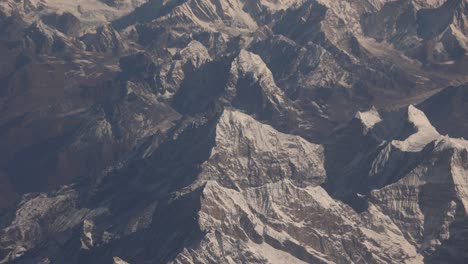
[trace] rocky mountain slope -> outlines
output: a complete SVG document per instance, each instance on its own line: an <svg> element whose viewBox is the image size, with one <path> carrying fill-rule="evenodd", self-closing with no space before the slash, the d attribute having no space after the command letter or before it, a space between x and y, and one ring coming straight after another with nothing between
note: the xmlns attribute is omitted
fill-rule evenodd
<svg viewBox="0 0 468 264"><path fill-rule="evenodd" d="M467 86L468 80L468 2L464 0L335 0L83 0L67 2L54 0L5 0L0 3L0 230L0 263L466 263L468 259L468 140Z"/></svg>

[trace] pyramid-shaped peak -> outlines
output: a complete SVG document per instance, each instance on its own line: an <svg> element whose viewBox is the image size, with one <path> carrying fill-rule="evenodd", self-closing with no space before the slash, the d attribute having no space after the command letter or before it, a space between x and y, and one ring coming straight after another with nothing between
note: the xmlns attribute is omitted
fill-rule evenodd
<svg viewBox="0 0 468 264"><path fill-rule="evenodd" d="M220 166L223 166L223 172L234 182L240 186L257 186L278 181L284 179L290 179L300 185L305 184L319 185L325 180L324 155L324 149L321 145L313 144L298 136L281 133L270 126L257 121L253 117L236 110L224 110L217 122L215 144L207 166L210 175L214 175L213 171L218 171Z"/></svg>
<svg viewBox="0 0 468 264"><path fill-rule="evenodd" d="M263 73L267 73L271 75L271 72L266 65L259 55L255 54L244 49L242 49L239 54L236 58L233 63L233 67L235 66L241 71L244 73L249 72Z"/></svg>

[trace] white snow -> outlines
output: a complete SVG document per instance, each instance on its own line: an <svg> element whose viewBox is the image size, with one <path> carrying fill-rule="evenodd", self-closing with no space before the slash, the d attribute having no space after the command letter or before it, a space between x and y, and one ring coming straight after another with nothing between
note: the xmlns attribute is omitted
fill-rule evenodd
<svg viewBox="0 0 468 264"><path fill-rule="evenodd" d="M14 1L8 0L5 2L1 2L0 7L2 7L6 10L15 10L23 13L25 18L30 22L36 21L41 15L53 13L57 13L59 14L67 12L72 14L81 20L85 26L93 27L99 25L106 24L115 19L131 12L138 6L144 3L147 0L123 0L118 7L111 7L98 0L27 0Z"/></svg>
<svg viewBox="0 0 468 264"><path fill-rule="evenodd" d="M392 145L401 150L407 152L419 152L428 144L441 137L440 135L427 118L424 113L412 105L408 106L408 121L413 124L417 132L411 135L406 139L402 141L398 141L396 140L392 141Z"/></svg>
<svg viewBox="0 0 468 264"><path fill-rule="evenodd" d="M209 30L226 30L230 28L249 31L257 30L258 26L254 19L244 10L244 3L240 0L216 0L212 1L198 0L190 0L174 8L174 10L168 15L161 18L160 20L173 19L177 19L181 22L187 20L194 24L198 25Z"/></svg>
<svg viewBox="0 0 468 264"><path fill-rule="evenodd" d="M440 151L442 151L446 149L460 149L458 150L467 149L468 151L468 141L462 138L451 138L448 136L442 136L437 140L436 145L436 149Z"/></svg>
<svg viewBox="0 0 468 264"><path fill-rule="evenodd" d="M235 155L235 158L239 160L241 166L247 168L247 160L243 159L243 154L239 155L245 147L241 142L248 142L252 149L252 152L258 155L258 162L268 162L263 159L272 159L276 160L283 171L289 171L291 164L296 168L306 168L310 169L309 174L319 177L325 177L324 158L324 146L313 144L298 136L289 135L277 131L269 125L263 124L257 121L251 117L239 111L225 110L222 115L218 123L216 130L216 140L217 146L212 153L212 157L217 152L230 153L227 155ZM225 164L229 166L234 164Z"/></svg>
<svg viewBox="0 0 468 264"><path fill-rule="evenodd" d="M299 5L306 1L304 0L260 0L261 5L265 6L271 10L274 11L285 10L292 7L301 6Z"/></svg>
<svg viewBox="0 0 468 264"><path fill-rule="evenodd" d="M251 241L248 241L247 246L252 249L252 251L256 253L261 256L267 260L267 263L274 264L282 264L289 263L302 264L306 264L306 262L302 261L301 260L286 252L278 249L273 248L273 247L266 243L257 244Z"/></svg>
<svg viewBox="0 0 468 264"><path fill-rule="evenodd" d="M212 59L206 47L201 43L195 40L193 40L188 44L186 48L180 50L180 54L184 63L190 61L195 68L199 68L202 65L208 61L211 61Z"/></svg>
<svg viewBox="0 0 468 264"><path fill-rule="evenodd" d="M358 112L355 117L356 118L360 120L361 120L362 124L366 126L366 128L370 128L374 127L374 125L381 122L382 120L380 116L380 115L375 107L372 107L371 109L365 112Z"/></svg>
<svg viewBox="0 0 468 264"><path fill-rule="evenodd" d="M119 257L113 257L113 260L114 264L130 264Z"/></svg>

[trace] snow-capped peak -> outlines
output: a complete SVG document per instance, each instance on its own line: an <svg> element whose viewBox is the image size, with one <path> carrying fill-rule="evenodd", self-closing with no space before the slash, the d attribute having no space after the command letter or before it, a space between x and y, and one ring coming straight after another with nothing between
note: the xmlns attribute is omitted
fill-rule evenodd
<svg viewBox="0 0 468 264"><path fill-rule="evenodd" d="M246 50L242 49L233 64L233 67L239 68L240 73L244 74L248 72L256 74L254 78L259 79L265 76L271 76L271 72L259 56Z"/></svg>
<svg viewBox="0 0 468 264"><path fill-rule="evenodd" d="M432 125L426 116L423 112L412 105L410 105L407 110L407 117L409 122L413 125L416 132L404 140L400 141L395 140L391 142L393 145L403 151L412 152L419 152L428 144L441 137L437 131Z"/></svg>
<svg viewBox="0 0 468 264"><path fill-rule="evenodd" d="M208 51L204 45L199 42L194 40L189 43L187 47L186 47L180 51L180 54L184 61L184 63L190 61L195 68L199 68L202 65L208 61L212 59Z"/></svg>
<svg viewBox="0 0 468 264"><path fill-rule="evenodd" d="M326 174L324 166L324 150L322 146L311 143L300 137L281 133L270 126L259 122L250 116L239 111L224 110L216 127L216 143L206 168L210 175L222 168L223 173L239 186L256 186L281 180L288 179L301 184L317 185L322 183L325 179ZM278 164L277 170L274 174L269 168L272 162ZM219 157L224 159L229 156L229 163L220 162ZM249 173L245 173L255 169L255 173Z"/></svg>
<svg viewBox="0 0 468 264"><path fill-rule="evenodd" d="M262 98L258 98L260 104L267 102L271 103L275 108L280 109L278 108L284 109L289 107L289 105L286 101L284 93L276 84L272 73L260 57L260 56L245 50L241 50L238 56L233 61L231 65L229 80L225 89L227 95L226 99L231 100L235 98L239 94L239 90L250 90L258 88L260 89L259 93ZM245 84L239 85L241 80L248 80L251 85L246 86ZM254 91L249 91L250 95Z"/></svg>
<svg viewBox="0 0 468 264"><path fill-rule="evenodd" d="M76 17L82 22L85 27L93 27L109 23L110 22L133 11L136 7L144 3L147 0L120 0L118 5L115 6L106 4L105 1L97 0L76 0L72 1L54 0L21 0L17 1L7 0L8 1L2 0L3 3L0 4L0 9L1 9L8 14L13 10L23 15L26 21L31 22L31 23L40 19L42 15L53 14L58 14L69 13Z"/></svg>

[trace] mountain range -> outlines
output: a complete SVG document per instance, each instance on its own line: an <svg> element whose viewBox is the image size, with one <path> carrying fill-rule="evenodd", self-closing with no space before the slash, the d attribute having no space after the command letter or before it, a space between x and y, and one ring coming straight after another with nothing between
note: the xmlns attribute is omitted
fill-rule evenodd
<svg viewBox="0 0 468 264"><path fill-rule="evenodd" d="M0 263L302 263L468 263L468 44L468 2L464 0L82 0L2 0L0 8Z"/></svg>

